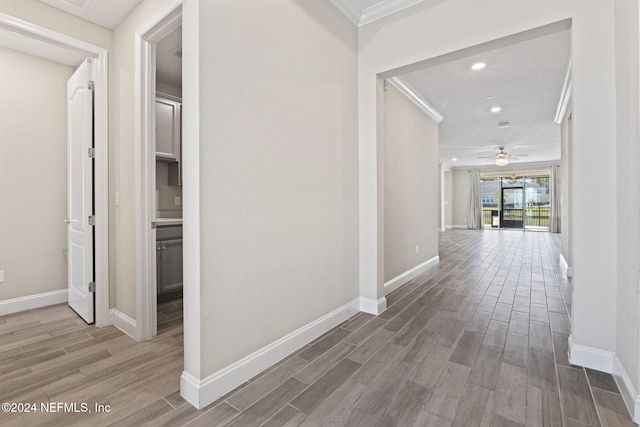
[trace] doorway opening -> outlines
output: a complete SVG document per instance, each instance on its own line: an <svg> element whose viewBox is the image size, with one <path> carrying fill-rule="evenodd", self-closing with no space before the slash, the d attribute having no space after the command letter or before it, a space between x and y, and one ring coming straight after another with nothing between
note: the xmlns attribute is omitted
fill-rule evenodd
<svg viewBox="0 0 640 427"><path fill-rule="evenodd" d="M182 46L182 1L176 1L167 5L137 31L137 72L139 76L139 116L136 122L139 127L137 148L139 155L136 174L138 226L140 231L136 236L138 257L137 272L138 277L136 338L140 340L150 339L157 335L159 328L182 326L183 247L182 216Z"/></svg>
<svg viewBox="0 0 640 427"><path fill-rule="evenodd" d="M563 85L571 70L571 19L560 21L400 67L376 73L375 107L361 106L361 120L374 118L377 128L362 136L360 152L362 170L374 172L361 185L360 290L362 299L375 295L378 299L378 310L368 311L378 314L383 305L387 281L388 253L385 225L389 195L387 191L385 154L386 146L386 130L385 91L397 89L438 124L437 132L438 146L437 161L425 164L425 168L441 169L452 172L439 175L453 177L451 200L440 196L440 203L449 205L452 212L452 228L476 229L483 227L482 205L475 201L480 199L477 177L481 171L498 171L507 164L519 166L524 170L538 170L559 162L561 151L561 135L553 118L564 91ZM498 214L494 219L488 211L487 225L495 224L496 228L517 227L524 229L548 228L547 208L536 202L528 205L525 183L503 193L501 181L492 206ZM404 246L392 254L402 253L407 260L422 249L413 242L401 242ZM410 278L417 266L397 276L398 280ZM438 229L438 215L435 211L431 228ZM435 177L436 188L448 188ZM374 92L368 88L366 98L373 99ZM544 73L540 73L540 64L544 64ZM503 207L502 197L509 199ZM475 177L471 181L468 171ZM447 215L447 205L442 210Z"/></svg>
<svg viewBox="0 0 640 427"><path fill-rule="evenodd" d="M110 325L112 321L109 310L108 205L108 73L107 50L94 45L5 14L0 14L0 32L6 33L2 45L10 49L55 63L62 64L76 69L84 63L91 63L92 74L83 79L81 86L87 91L92 91L90 111L93 128L91 145L83 146L68 155L66 164L59 167L69 175L72 157L85 159L83 163L93 163L92 170L83 171L85 184L90 183L87 192L82 196L86 209L71 209L71 199L67 203L66 216L55 220L60 227L78 230L80 223L91 237L91 249L80 254L69 238L67 247L68 279L67 289L21 298L17 306L23 310L66 301L72 302L80 294L72 292L74 287L80 290L85 304L85 321L101 326ZM73 130L67 122L67 132ZM79 218L72 216L81 211ZM72 286L72 278L78 279Z"/></svg>

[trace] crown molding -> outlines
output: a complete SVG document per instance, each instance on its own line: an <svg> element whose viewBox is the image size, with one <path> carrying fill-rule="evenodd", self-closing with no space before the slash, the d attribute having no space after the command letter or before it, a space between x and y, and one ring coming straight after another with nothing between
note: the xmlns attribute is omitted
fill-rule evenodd
<svg viewBox="0 0 640 427"><path fill-rule="evenodd" d="M382 0L372 6L362 10L353 0L331 0L332 3L339 9L352 21L359 27L383 18L404 9L419 3L425 0Z"/></svg>
<svg viewBox="0 0 640 427"><path fill-rule="evenodd" d="M401 77L393 77L386 80L390 83L406 96L437 123L440 123L444 119L443 115L436 110L422 95Z"/></svg>
<svg viewBox="0 0 640 427"><path fill-rule="evenodd" d="M566 113L567 109L572 97L572 64L570 61L566 75L565 80L561 94L558 104L556 114L554 119L554 123L561 124L565 118Z"/></svg>
<svg viewBox="0 0 640 427"><path fill-rule="evenodd" d="M362 26L385 17L416 4L420 3L425 0L387 0L378 3L364 10L360 18L359 26Z"/></svg>

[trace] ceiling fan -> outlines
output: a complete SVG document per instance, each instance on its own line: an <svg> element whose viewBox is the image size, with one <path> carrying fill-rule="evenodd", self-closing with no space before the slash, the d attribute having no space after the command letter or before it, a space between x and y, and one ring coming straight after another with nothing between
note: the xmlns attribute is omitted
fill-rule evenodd
<svg viewBox="0 0 640 427"><path fill-rule="evenodd" d="M502 167L508 164L510 160L516 161L519 160L519 157L514 157L510 155L504 151L505 146L500 146L499 149L500 151L495 155L478 157L479 159L490 158L495 158L495 164ZM524 157L528 156L528 154L519 154L519 156Z"/></svg>

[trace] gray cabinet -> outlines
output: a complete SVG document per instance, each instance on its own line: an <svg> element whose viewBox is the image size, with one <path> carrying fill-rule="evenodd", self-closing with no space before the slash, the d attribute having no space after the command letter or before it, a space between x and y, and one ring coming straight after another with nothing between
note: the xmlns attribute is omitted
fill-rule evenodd
<svg viewBox="0 0 640 427"><path fill-rule="evenodd" d="M156 232L157 236L156 250L157 256L157 290L159 299L164 295L179 293L182 289L183 283L183 251L182 230L182 226L169 226L165 227L159 227Z"/></svg>
<svg viewBox="0 0 640 427"><path fill-rule="evenodd" d="M168 162L169 180L168 185L173 186L181 186L181 106L181 99L157 92L155 105L156 109L155 123L156 137L156 160Z"/></svg>
<svg viewBox="0 0 640 427"><path fill-rule="evenodd" d="M156 138L156 157L159 160L172 161L180 162L181 116L181 104L176 100L168 99L168 97L158 95L156 99L156 118L155 122Z"/></svg>

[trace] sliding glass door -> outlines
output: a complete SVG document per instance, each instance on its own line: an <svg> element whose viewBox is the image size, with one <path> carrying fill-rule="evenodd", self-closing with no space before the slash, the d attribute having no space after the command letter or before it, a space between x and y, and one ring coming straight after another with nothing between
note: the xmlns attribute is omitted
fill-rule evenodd
<svg viewBox="0 0 640 427"><path fill-rule="evenodd" d="M485 174L481 176L481 194L485 228L504 228L548 230L550 214L549 179L549 170L540 172L535 172L500 174Z"/></svg>

